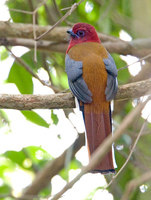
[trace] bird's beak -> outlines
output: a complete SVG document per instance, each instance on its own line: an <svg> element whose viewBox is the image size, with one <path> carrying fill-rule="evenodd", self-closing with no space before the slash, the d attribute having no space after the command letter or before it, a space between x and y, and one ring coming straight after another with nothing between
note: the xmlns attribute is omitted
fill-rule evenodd
<svg viewBox="0 0 151 200"><path fill-rule="evenodd" d="M80 37L76 34L70 29L71 30L67 30L67 33L71 35L70 36L75 38L76 37Z"/></svg>

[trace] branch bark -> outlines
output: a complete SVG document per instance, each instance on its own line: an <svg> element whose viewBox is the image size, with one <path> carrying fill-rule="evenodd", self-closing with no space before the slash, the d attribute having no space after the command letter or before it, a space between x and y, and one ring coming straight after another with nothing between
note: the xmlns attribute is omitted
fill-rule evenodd
<svg viewBox="0 0 151 200"><path fill-rule="evenodd" d="M72 94L70 93L56 93L58 94L44 95L24 95L18 94L20 95L4 94L0 94L0 108L11 109L23 110L40 109L50 109L69 108L74 108L75 106L74 98ZM151 92L147 92L151 90L151 79L148 79L148 80L132 83L124 85L119 87L115 100L123 100L135 98L138 98L145 95L149 95Z"/></svg>
<svg viewBox="0 0 151 200"><path fill-rule="evenodd" d="M67 108L71 108L75 107L74 98L72 94L70 93L57 93L59 94L43 95L14 95L4 94L0 94L0 108L4 108L22 110L41 109L52 109Z"/></svg>
<svg viewBox="0 0 151 200"><path fill-rule="evenodd" d="M68 45L68 43L64 41L65 42L59 42L44 40L39 40L41 41L37 41L37 48L42 51L50 52L55 51L53 52L65 53ZM34 48L35 43L34 39L17 38L6 38L2 37L4 38L0 38L0 45L7 46L24 46L30 48Z"/></svg>
<svg viewBox="0 0 151 200"><path fill-rule="evenodd" d="M22 38L33 39L33 25L31 24L13 23L5 22L0 21L0 37L2 38L9 37L18 38ZM44 37L43 39L45 40L52 41L64 42L66 40L67 42L67 35L66 31L71 27L55 27L52 31L47 33ZM43 26L35 25L35 28L37 37L48 31L52 26ZM120 39L110 36L103 34L98 35L101 37L102 42L108 41L115 42L119 41Z"/></svg>
<svg viewBox="0 0 151 200"><path fill-rule="evenodd" d="M134 41L128 42L124 41L118 38L101 33L98 33L99 36L103 44L107 50L111 53L116 53L124 55L132 55L138 57L142 57L150 53L151 53L151 39L149 38L133 40ZM31 24L12 23L6 22L0 22L0 45L12 45L12 46L16 45L20 45L32 48L34 47L33 25ZM68 43L68 40L66 32L69 28L70 27L55 27L52 31L48 33L44 36L43 40L38 42L37 47L41 50L51 51L64 52L66 51ZM36 35L37 37L50 30L51 26L41 26L35 25L34 27L36 31Z"/></svg>

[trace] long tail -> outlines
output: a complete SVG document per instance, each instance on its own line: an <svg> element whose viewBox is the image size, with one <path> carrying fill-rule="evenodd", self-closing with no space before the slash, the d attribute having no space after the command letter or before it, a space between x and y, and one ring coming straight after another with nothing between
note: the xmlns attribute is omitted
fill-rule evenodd
<svg viewBox="0 0 151 200"><path fill-rule="evenodd" d="M88 151L89 151L89 155L90 157L93 153L108 135L111 133L112 129L111 118L111 113L109 108L109 112L104 113L104 112L97 114L96 114L92 112L84 112L84 107L80 110L82 110L85 123L87 139ZM110 173L114 173L115 171L113 162L112 151L112 147L111 149L106 155L103 159L92 171L93 173L98 172L105 174Z"/></svg>

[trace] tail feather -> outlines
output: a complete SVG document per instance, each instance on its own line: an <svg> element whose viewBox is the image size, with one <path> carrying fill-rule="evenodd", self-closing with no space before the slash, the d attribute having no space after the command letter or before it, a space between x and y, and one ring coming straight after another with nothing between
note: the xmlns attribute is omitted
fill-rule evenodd
<svg viewBox="0 0 151 200"><path fill-rule="evenodd" d="M84 112L84 110L83 109L84 114L85 126L86 128L87 142L89 154L90 157L93 153L104 140L111 132L112 131L111 124L111 120L110 111L105 113L106 112L104 112L97 114L93 112ZM111 149L102 160L92 171L93 172L97 172L106 173L115 172L113 163L112 152L112 146Z"/></svg>

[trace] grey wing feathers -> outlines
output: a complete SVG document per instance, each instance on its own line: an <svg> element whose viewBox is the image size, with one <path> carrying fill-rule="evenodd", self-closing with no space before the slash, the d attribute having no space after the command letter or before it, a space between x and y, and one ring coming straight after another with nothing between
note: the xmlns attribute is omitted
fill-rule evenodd
<svg viewBox="0 0 151 200"><path fill-rule="evenodd" d="M81 61L74 61L72 58L71 60L68 54L66 54L65 63L66 67L65 70L68 76L68 78L69 86L73 94L81 101L85 103L91 103L92 101L92 95L85 82L82 76L83 71L82 70L82 66L83 66Z"/></svg>
<svg viewBox="0 0 151 200"><path fill-rule="evenodd" d="M70 81L74 81L79 77L82 75L82 62L80 61L76 61L72 59L71 60L68 54L66 54L65 61L65 66L66 66L65 70L68 76L68 78Z"/></svg>
<svg viewBox="0 0 151 200"><path fill-rule="evenodd" d="M114 99L115 96L117 92L118 88L117 73L117 69L114 61L111 55L108 52L108 58L104 59L103 60L108 74L107 77L107 86L105 92L106 96L106 100L108 101L112 101L110 100Z"/></svg>

